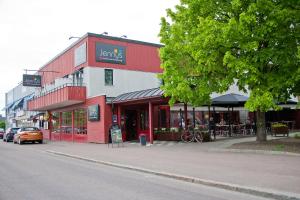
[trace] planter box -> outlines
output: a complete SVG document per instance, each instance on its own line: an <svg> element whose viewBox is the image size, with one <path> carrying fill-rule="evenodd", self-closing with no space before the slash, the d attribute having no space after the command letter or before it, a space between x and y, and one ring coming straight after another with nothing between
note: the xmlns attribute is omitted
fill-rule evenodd
<svg viewBox="0 0 300 200"><path fill-rule="evenodd" d="M181 135L180 132L162 132L164 133L160 133L156 134L156 140L163 141L180 141L181 137L180 139Z"/></svg>
<svg viewBox="0 0 300 200"><path fill-rule="evenodd" d="M288 127L272 127L272 133L271 131L272 135L276 136L275 137L278 135L283 135L283 136L287 135L288 138L289 134L289 130Z"/></svg>

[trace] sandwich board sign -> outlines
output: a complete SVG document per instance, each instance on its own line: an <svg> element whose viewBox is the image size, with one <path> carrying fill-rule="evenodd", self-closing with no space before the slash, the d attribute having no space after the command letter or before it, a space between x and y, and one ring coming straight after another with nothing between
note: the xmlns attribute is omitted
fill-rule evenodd
<svg viewBox="0 0 300 200"><path fill-rule="evenodd" d="M112 146L112 148L114 144L118 144L118 148L120 143L122 143L123 147L124 146L122 136L121 129L119 128L113 128L111 129L110 130L111 140Z"/></svg>

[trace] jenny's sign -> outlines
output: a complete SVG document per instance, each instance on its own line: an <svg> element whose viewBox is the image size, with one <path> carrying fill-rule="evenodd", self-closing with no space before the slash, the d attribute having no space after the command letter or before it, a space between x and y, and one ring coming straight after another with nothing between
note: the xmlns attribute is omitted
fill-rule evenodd
<svg viewBox="0 0 300 200"><path fill-rule="evenodd" d="M36 87L41 87L41 76L39 75L33 75L23 74L23 86Z"/></svg>
<svg viewBox="0 0 300 200"><path fill-rule="evenodd" d="M126 48L122 46L113 45L97 42L96 45L96 61L99 62L103 62L119 64L126 64Z"/></svg>

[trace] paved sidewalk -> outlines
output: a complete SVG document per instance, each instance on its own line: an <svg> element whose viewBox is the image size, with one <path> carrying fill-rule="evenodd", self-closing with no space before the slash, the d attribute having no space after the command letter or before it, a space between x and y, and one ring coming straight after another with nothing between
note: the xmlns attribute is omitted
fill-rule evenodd
<svg viewBox="0 0 300 200"><path fill-rule="evenodd" d="M248 187L273 193L281 193L296 197L300 199L300 155L279 155L255 153L249 152L245 153L237 152L229 152L223 149L234 143L255 140L255 138L251 138L233 139L201 144L197 143L184 144L186 143L159 142L151 146L145 147L135 143L124 143L125 147L115 148L111 148L104 144L85 144L61 142L49 142L44 145L24 145L24 147L39 149L43 151L52 151L100 161L108 162L132 166L145 169L190 177L237 185L243 187Z"/></svg>

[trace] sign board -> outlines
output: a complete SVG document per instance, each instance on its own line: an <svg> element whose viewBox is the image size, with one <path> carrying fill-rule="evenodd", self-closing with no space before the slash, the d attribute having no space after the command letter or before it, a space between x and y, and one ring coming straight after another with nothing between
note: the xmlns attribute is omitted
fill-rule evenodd
<svg viewBox="0 0 300 200"><path fill-rule="evenodd" d="M76 67L86 62L86 42L80 46L79 47L75 49L74 54L74 67Z"/></svg>
<svg viewBox="0 0 300 200"><path fill-rule="evenodd" d="M98 104L97 105L93 105L88 107L88 120L91 121L99 121L100 119L100 113L99 115L100 111L100 108Z"/></svg>
<svg viewBox="0 0 300 200"><path fill-rule="evenodd" d="M108 44L97 42L96 45L96 61L99 62L113 63L117 64L121 64L125 65L126 63L126 47Z"/></svg>
<svg viewBox="0 0 300 200"><path fill-rule="evenodd" d="M111 129L111 137L112 143L121 143L123 142L122 137L121 129Z"/></svg>
<svg viewBox="0 0 300 200"><path fill-rule="evenodd" d="M23 74L23 86L36 87L41 87L41 76L39 75L33 75Z"/></svg>
<svg viewBox="0 0 300 200"><path fill-rule="evenodd" d="M113 115L112 118L112 122L116 124L118 119L117 120L117 115Z"/></svg>

